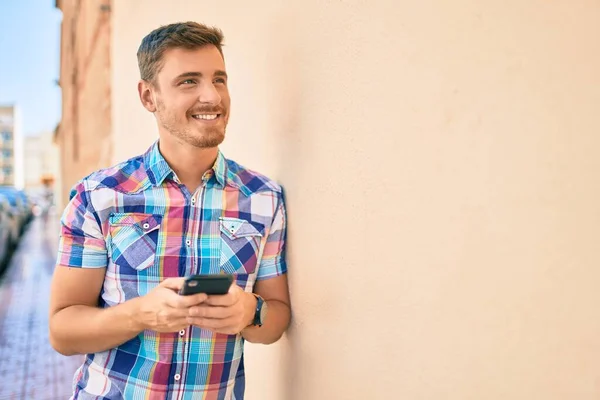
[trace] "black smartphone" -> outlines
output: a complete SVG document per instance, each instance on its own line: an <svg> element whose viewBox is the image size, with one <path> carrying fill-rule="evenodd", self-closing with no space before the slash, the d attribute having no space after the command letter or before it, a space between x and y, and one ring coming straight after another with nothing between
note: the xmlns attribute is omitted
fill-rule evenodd
<svg viewBox="0 0 600 400"><path fill-rule="evenodd" d="M205 293L209 295L220 295L227 294L233 281L233 276L224 274L206 274L204 275L193 275L186 278L183 287L180 291L180 295L188 295L200 293Z"/></svg>

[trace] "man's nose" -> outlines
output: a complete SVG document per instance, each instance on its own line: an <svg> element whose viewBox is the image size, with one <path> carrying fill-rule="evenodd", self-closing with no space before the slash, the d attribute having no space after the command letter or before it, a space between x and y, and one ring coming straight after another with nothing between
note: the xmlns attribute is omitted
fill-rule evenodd
<svg viewBox="0 0 600 400"><path fill-rule="evenodd" d="M199 99L200 103L216 105L221 103L221 97L212 82L209 81L202 84L200 90Z"/></svg>

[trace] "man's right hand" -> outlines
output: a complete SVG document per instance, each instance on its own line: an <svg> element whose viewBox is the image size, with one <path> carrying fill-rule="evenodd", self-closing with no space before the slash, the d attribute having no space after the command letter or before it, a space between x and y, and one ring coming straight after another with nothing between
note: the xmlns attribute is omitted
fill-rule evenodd
<svg viewBox="0 0 600 400"><path fill-rule="evenodd" d="M136 314L134 317L140 330L151 330L159 332L176 332L187 328L190 324L186 321L189 314L189 308L201 304L207 299L207 295L203 293L186 296L179 295L178 292L183 286L184 282L184 278L168 278L157 287L144 296L138 298L138 305Z"/></svg>

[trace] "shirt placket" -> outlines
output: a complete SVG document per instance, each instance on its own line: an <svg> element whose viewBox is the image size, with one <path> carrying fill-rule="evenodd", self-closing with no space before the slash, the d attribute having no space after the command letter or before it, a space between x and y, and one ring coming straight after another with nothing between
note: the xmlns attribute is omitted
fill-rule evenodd
<svg viewBox="0 0 600 400"><path fill-rule="evenodd" d="M202 215L201 204L197 208L198 198L202 199L206 188L206 177L202 182L200 189L195 192L191 195L190 202L189 222L187 225L187 231L185 234L186 256L190 260L189 265L190 270L189 274L193 274L198 273L198 247L197 245L199 233L199 227L202 228L202 221L199 221ZM172 398L178 400L183 399L184 394L187 357L189 349L189 343L188 336L190 328L179 330L176 342L176 354L178 355L177 366L173 377L174 385L174 389Z"/></svg>
<svg viewBox="0 0 600 400"><path fill-rule="evenodd" d="M198 215L201 214L200 209L196 207L198 194L198 190L192 194L190 202L190 218L192 223L188 224L188 228L187 237L186 243L188 256L190 260L190 271L194 274L198 270L197 263L197 255L195 242L197 241L197 235L194 234L194 232L198 232L198 227L201 226L201 222L198 221Z"/></svg>
<svg viewBox="0 0 600 400"><path fill-rule="evenodd" d="M187 356L189 349L188 333L190 328L179 330L178 334L178 338L176 346L176 351L179 356L177 363L177 367L173 378L174 384L174 390L171 399L176 400L182 400L185 394L187 363Z"/></svg>
<svg viewBox="0 0 600 400"><path fill-rule="evenodd" d="M200 188L193 193L190 200L190 218L191 222L188 226L188 231L186 235L186 245L188 250L187 253L188 255L191 274L198 274L202 272L198 262L198 258L201 252L197 245L202 235L204 207L203 203L208 180L211 175L204 175Z"/></svg>

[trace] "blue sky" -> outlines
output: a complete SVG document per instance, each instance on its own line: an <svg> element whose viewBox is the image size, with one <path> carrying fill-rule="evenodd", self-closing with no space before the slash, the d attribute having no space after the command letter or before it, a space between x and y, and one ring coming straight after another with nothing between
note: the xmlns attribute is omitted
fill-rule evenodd
<svg viewBox="0 0 600 400"><path fill-rule="evenodd" d="M61 106L61 92L56 83L59 77L60 51L60 25L62 17L60 10L55 8L55 0L0 0L0 104L16 104L20 107L22 130L26 136L45 131L52 131L60 120Z"/></svg>

